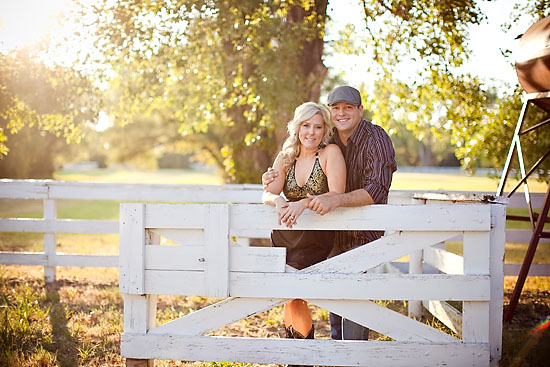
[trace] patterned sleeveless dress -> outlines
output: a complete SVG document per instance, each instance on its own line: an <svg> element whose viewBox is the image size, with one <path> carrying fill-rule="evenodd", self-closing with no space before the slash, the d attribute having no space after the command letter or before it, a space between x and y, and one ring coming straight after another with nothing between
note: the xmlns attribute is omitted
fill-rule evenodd
<svg viewBox="0 0 550 367"><path fill-rule="evenodd" d="M292 266L298 269L303 269L326 259L332 248L334 237L334 231L311 230L273 230L271 234L271 241L273 246L278 247L287 247L287 252L286 261L288 265ZM328 180L320 165L319 159L317 154L313 169L306 183L301 187L297 184L295 176L295 168L296 160L290 168L286 176L283 191L286 197L290 201L298 201L307 197L307 194L318 195L325 193L329 191Z"/></svg>

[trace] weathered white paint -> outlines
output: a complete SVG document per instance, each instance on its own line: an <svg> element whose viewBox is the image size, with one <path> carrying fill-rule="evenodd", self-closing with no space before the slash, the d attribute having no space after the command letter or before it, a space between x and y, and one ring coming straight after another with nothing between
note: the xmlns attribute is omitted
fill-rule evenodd
<svg viewBox="0 0 550 367"><path fill-rule="evenodd" d="M426 230L382 228L388 235L379 240L299 271L279 263L275 272L252 266L245 260L239 260L238 250L248 259L256 255L251 249L260 253L279 249L242 247L231 243L227 237L234 227L242 226L241 220L246 214L250 227L262 229L264 225L273 226L263 216L274 217L274 209L258 205L204 205L202 211L195 205L152 205L146 205L142 233L169 233L172 229L150 215L172 218L169 223L183 232L204 230L204 244L199 246L186 244L185 236L171 234L172 238L181 238L184 244L173 246L144 246L145 261L141 269L144 281L144 294L179 294L204 296L214 289L233 297L144 333L124 332L122 339L122 355L129 358L148 359L152 358L241 362L333 365L399 365L399 360L414 354L417 345L431 345L420 360L427 365L453 365L454 359L466 345L469 357L457 359L456 365L463 365L473 356L472 365L489 365L490 329L494 320L488 318L490 296L503 297L491 289L492 277L489 259L491 246L503 246L503 241L492 241L491 231L504 231L503 223L499 223L491 230L491 206L499 205L467 204L477 214L452 221L455 205L448 205L445 212L442 205L401 205L392 207L422 219L434 208L448 217L435 223L436 230ZM268 339L258 339L204 337L200 335L264 310L293 298L301 298L342 315L391 337L397 342L383 342L373 356L359 352L374 344L368 342L299 341ZM402 274L364 273L370 269L385 269L387 263L411 252L419 253L450 238L456 237L463 232L465 257L463 274ZM427 303L434 314L452 309L441 300L464 301L464 312L460 317L455 309L454 318L462 318L462 340L458 339L369 301L369 299L392 300L436 300ZM324 216L331 229L354 228L363 220L364 230L379 225L387 214L375 206L348 214L345 209L335 217ZM284 345L286 352L293 355L279 360L276 351ZM305 213L303 220L310 217L314 226L322 226L313 213ZM209 270L206 263L208 257L217 256L217 265ZM207 230L214 222L217 226L210 237ZM326 342L322 348L324 355L317 351L318 342ZM216 276L214 286L209 285L208 277ZM200 212L204 219L201 225L195 218ZM402 219L395 227L408 226ZM121 241L121 247L136 245ZM499 354L493 354L493 360L499 360ZM397 353L395 348L409 348ZM462 214L464 209L457 205L457 210ZM441 354L433 352L442 346Z"/></svg>
<svg viewBox="0 0 550 367"><path fill-rule="evenodd" d="M490 232L479 233L471 232L465 232L463 244L464 270L464 274L488 274L490 270L489 266L490 256ZM464 301L462 313L462 337L465 342L489 342L489 319L487 316L489 313L489 302L480 302Z"/></svg>
<svg viewBox="0 0 550 367"><path fill-rule="evenodd" d="M307 268L303 271L307 273L323 272L356 273L365 271L409 254L410 253L439 242L456 235L452 232L408 232L398 231L370 243L366 246L358 247L339 256L331 258Z"/></svg>
<svg viewBox="0 0 550 367"><path fill-rule="evenodd" d="M445 325L459 336L462 337L462 314L455 308L448 303L443 301L423 301L422 303L426 310L441 321Z"/></svg>
<svg viewBox="0 0 550 367"><path fill-rule="evenodd" d="M54 255L47 255L43 253L34 253L28 252L16 253L0 252L0 263L10 265L27 265L50 266L58 266L97 267L118 267L119 262L117 255L78 255L58 253Z"/></svg>
<svg viewBox="0 0 550 367"><path fill-rule="evenodd" d="M504 252L505 235L502 230L506 224L506 207L501 205L491 206L490 256L490 260L489 264L491 277L491 298L489 302L489 323L490 327L489 334L489 340L491 348L491 367L498 367L500 358L502 351L502 329L504 278L503 274Z"/></svg>
<svg viewBox="0 0 550 367"><path fill-rule="evenodd" d="M44 254L50 257L55 256L57 243L56 238L56 234L53 232L45 232L44 235ZM44 204L43 214L46 221L54 221L57 217L57 208L55 200L45 199ZM44 278L46 283L50 283L55 281L56 275L56 267L48 265L44 267Z"/></svg>
<svg viewBox="0 0 550 367"><path fill-rule="evenodd" d="M150 270L180 270L203 271L205 268L205 250L204 246L185 246L145 246L146 256L145 269ZM234 245L229 245L229 270L234 271L257 272L285 272L286 248L270 247L245 247Z"/></svg>
<svg viewBox="0 0 550 367"><path fill-rule="evenodd" d="M422 274L422 249L418 249L410 253L409 264L409 274ZM409 299L408 306L408 317L421 317L423 312L422 309L421 300L413 299Z"/></svg>
<svg viewBox="0 0 550 367"><path fill-rule="evenodd" d="M262 188L260 184L195 185L189 184L142 184L87 182L77 182L46 180L22 180L0 179L0 197L14 199L80 199L101 200L195 202L244 203L261 203ZM494 192L439 191L441 192L410 190L390 190L388 201L391 204L405 204L410 203L411 197L427 200L439 199L449 201L462 202L466 201L477 202L483 201L488 196L494 196ZM515 208L527 208L524 197L518 193L509 198L508 206ZM541 207L544 197L544 193L531 193L531 200L533 207ZM495 197L492 201L500 200ZM82 197L84 192L87 197Z"/></svg>
<svg viewBox="0 0 550 367"><path fill-rule="evenodd" d="M226 204L210 204L205 206L204 214L205 242L205 257L201 260L205 263L204 274L205 291L203 295L211 297L229 297L229 206Z"/></svg>
<svg viewBox="0 0 550 367"><path fill-rule="evenodd" d="M347 230L354 230L367 228L375 230L398 231L486 231L490 229L489 205L479 204L454 204L452 205L437 205L431 206L429 211L420 209L422 205L372 205L367 207L345 208L338 208L323 216L319 216L314 212L306 209L298 219L295 229L318 230L326 229ZM251 216L256 216L253 227L261 229L286 229L286 227L277 225L276 214L272 207L253 205L240 204L232 206L232 220L231 227L235 230L243 230L251 227Z"/></svg>
<svg viewBox="0 0 550 367"><path fill-rule="evenodd" d="M459 340L445 333L431 327L425 324L370 301L359 301L325 300L307 299L307 301L320 307L325 309L329 309L333 312L341 316L372 329L397 341L428 342L458 342Z"/></svg>
<svg viewBox="0 0 550 367"><path fill-rule="evenodd" d="M247 363L355 366L383 366L410 367L412 362L414 366L486 366L489 362L489 345L480 343L425 343L378 341L365 342L357 341L309 340L262 338L241 338L139 334L124 333L121 337L121 355L136 358L145 358L204 361L229 361Z"/></svg>
<svg viewBox="0 0 550 367"><path fill-rule="evenodd" d="M351 274L337 273L307 274L299 272L295 273L267 273L229 272L229 295L233 297L288 298L364 299L409 300L436 299L459 300L478 300L487 301L490 295L489 282L489 276L479 275L458 275L436 274L409 275L395 274ZM145 270L145 293L149 294L192 295L204 295L204 287L200 283L205 279L202 271L167 271ZM349 287L350 282L355 286Z"/></svg>
<svg viewBox="0 0 550 367"><path fill-rule="evenodd" d="M200 229L190 229L186 230L172 229L164 229L154 228L148 230L156 233L160 236L175 243L183 245L204 245L204 230Z"/></svg>
<svg viewBox="0 0 550 367"><path fill-rule="evenodd" d="M201 335L255 314L272 308L285 302L285 299L236 298L227 298L227 299L209 306L167 323L152 330L150 333L160 335L166 334L181 335Z"/></svg>
<svg viewBox="0 0 550 367"><path fill-rule="evenodd" d="M144 286L145 250L145 204L122 204L120 211L120 243L125 245L120 245L119 268L119 285L121 293L144 295Z"/></svg>
<svg viewBox="0 0 550 367"><path fill-rule="evenodd" d="M18 218L5 218L0 220L0 231L5 232L31 232L38 233L43 232L66 233L88 233L109 234L118 233L119 221L99 220L58 219L40 219Z"/></svg>
<svg viewBox="0 0 550 367"><path fill-rule="evenodd" d="M450 274L463 274L464 265L463 261L463 257L450 252L443 249L431 247L423 249L423 261L428 264L445 273Z"/></svg>

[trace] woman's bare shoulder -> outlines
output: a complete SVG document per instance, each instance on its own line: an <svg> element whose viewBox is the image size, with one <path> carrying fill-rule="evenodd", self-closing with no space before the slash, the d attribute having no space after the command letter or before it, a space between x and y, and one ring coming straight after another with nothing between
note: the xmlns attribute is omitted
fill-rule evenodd
<svg viewBox="0 0 550 367"><path fill-rule="evenodd" d="M335 144L329 144L321 150L320 154L323 155L327 156L338 155L342 155L342 153L339 147Z"/></svg>

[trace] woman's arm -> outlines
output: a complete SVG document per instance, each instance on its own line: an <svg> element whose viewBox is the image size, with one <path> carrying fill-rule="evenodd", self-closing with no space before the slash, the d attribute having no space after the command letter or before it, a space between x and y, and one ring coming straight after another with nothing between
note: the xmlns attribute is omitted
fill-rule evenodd
<svg viewBox="0 0 550 367"><path fill-rule="evenodd" d="M264 190L262 197L262 203L273 206L277 207L277 202L281 203L286 201L280 194L284 186L285 175L280 175L275 177L273 181ZM280 172L283 172L283 160L280 152L277 156L273 165L273 168Z"/></svg>
<svg viewBox="0 0 550 367"><path fill-rule="evenodd" d="M289 211L289 207L288 203L280 194L284 186L285 175L278 175L264 190L262 197L262 203L273 206L276 208L278 219L278 224L284 223L291 228L294 221L294 219L289 218L293 215ZM274 162L273 168L280 172L284 172L282 153L279 153Z"/></svg>
<svg viewBox="0 0 550 367"><path fill-rule="evenodd" d="M346 182L346 169L345 160L342 153L340 149L336 144L330 144L325 148L326 152L326 156L325 173L327 177L329 189L329 193L336 193L340 194L345 192Z"/></svg>

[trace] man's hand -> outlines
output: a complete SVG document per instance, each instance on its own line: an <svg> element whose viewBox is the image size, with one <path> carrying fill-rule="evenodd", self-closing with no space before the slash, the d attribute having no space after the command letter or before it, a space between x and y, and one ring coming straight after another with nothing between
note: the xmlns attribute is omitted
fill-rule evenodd
<svg viewBox="0 0 550 367"><path fill-rule="evenodd" d="M316 195L306 194L311 200L309 203L308 208L316 212L321 215L323 215L338 207L338 194L329 192L321 195L315 196Z"/></svg>
<svg viewBox="0 0 550 367"><path fill-rule="evenodd" d="M269 184L274 181L278 174L277 170L276 170L271 167L269 167L267 171L262 175L262 181L263 189L266 190Z"/></svg>

